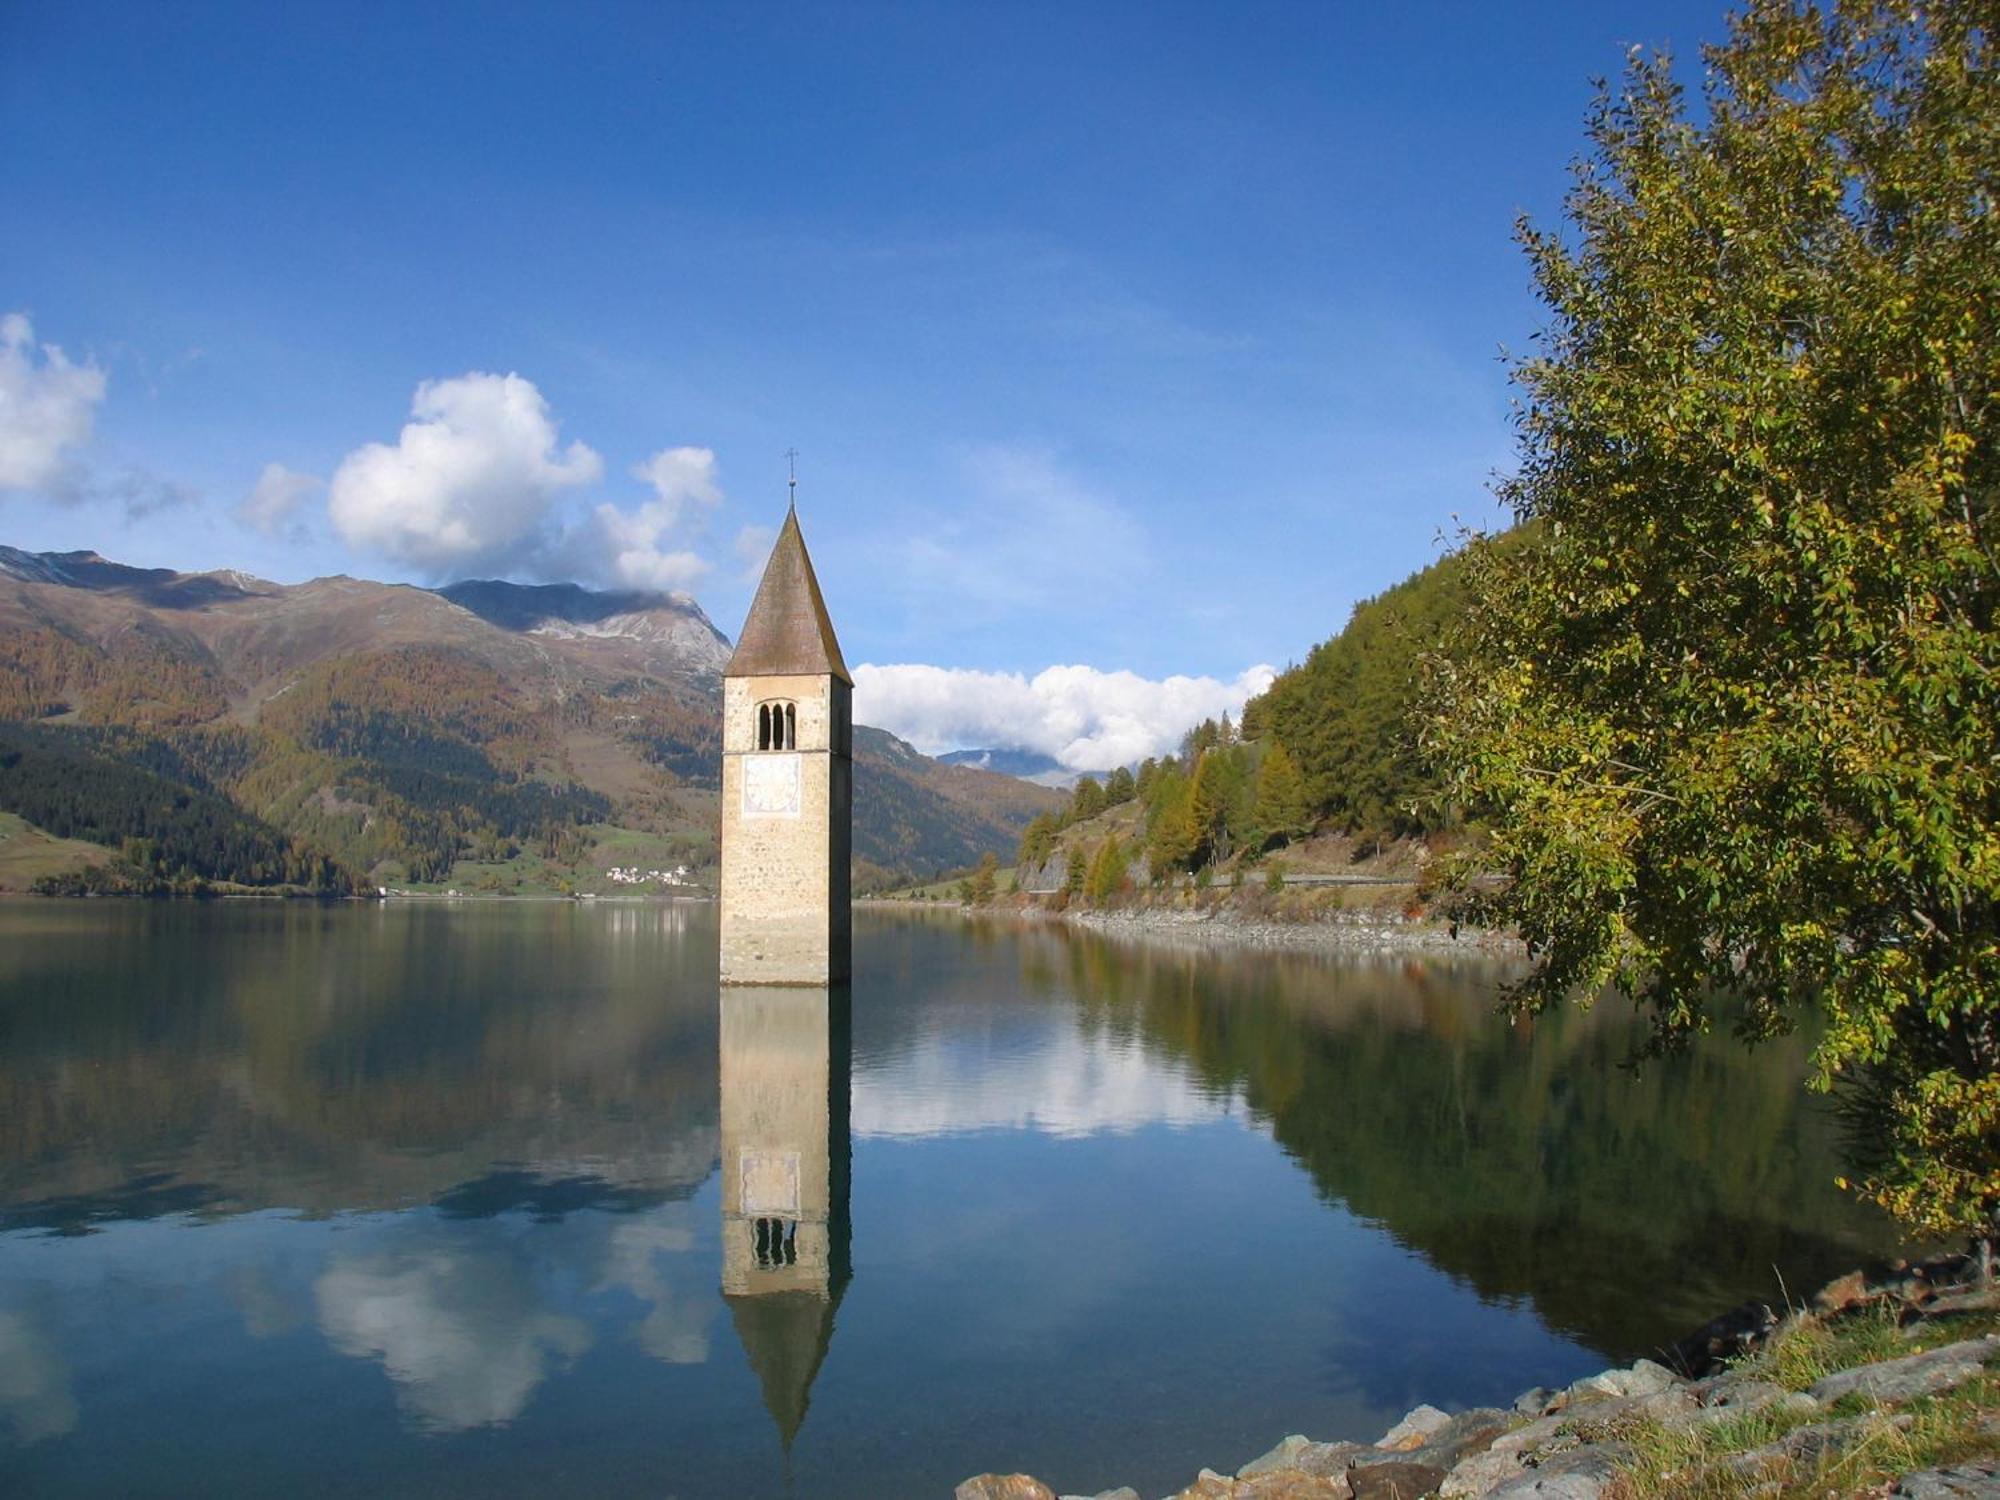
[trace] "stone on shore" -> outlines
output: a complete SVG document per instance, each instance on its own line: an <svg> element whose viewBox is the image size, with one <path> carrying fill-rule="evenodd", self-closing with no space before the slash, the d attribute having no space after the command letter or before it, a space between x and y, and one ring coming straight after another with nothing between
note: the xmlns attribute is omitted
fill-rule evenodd
<svg viewBox="0 0 2000 1500"><path fill-rule="evenodd" d="M1663 1366L1646 1359L1641 1359L1628 1369L1613 1369L1574 1382L1566 1392L1569 1406L1597 1400L1650 1396L1665 1391L1679 1383L1679 1378Z"/></svg>
<svg viewBox="0 0 2000 1500"><path fill-rule="evenodd" d="M1416 1500L1434 1493L1446 1476L1445 1471L1434 1465L1406 1462L1385 1462L1350 1471L1348 1476L1353 1500Z"/></svg>
<svg viewBox="0 0 2000 1500"><path fill-rule="evenodd" d="M1437 1491L1443 1500L1480 1500L1501 1486L1521 1476L1526 1468L1519 1451L1489 1449L1461 1460L1450 1472Z"/></svg>
<svg viewBox="0 0 2000 1500"><path fill-rule="evenodd" d="M1375 1443L1377 1448L1395 1451L1404 1451L1419 1447L1433 1435L1450 1424L1450 1415L1428 1404L1420 1405L1411 1411Z"/></svg>
<svg viewBox="0 0 2000 1500"><path fill-rule="evenodd" d="M1746 1426L1737 1442L1795 1421L1805 1423L1752 1450L1718 1455L1684 1479L1764 1492L1882 1437L1918 1423L1911 1411L1878 1409L1836 1418L1824 1408L1854 1397L1883 1409L1948 1392L2000 1364L2000 1334L1988 1334L1929 1351L1875 1362L1824 1376L1806 1392L1793 1391L1739 1366L1692 1379L1650 1359L1585 1377L1558 1391L1537 1387L1516 1398L1512 1411L1480 1407L1451 1416L1432 1406L1418 1406L1373 1444L1316 1441L1293 1433L1231 1475L1206 1469L1172 1500L1601 1500L1638 1464L1629 1440L1650 1427L1678 1432L1762 1413L1768 1424ZM1895 1278L1876 1285L1858 1273L1829 1283L1813 1300L1819 1312L1797 1312L1782 1322L1752 1304L1676 1348L1689 1370L1715 1370L1715 1355L1734 1344L1738 1352L1777 1332L1853 1317L1856 1309L1891 1309L1905 1334L1948 1327L1947 1319L1991 1312L2000 1304L2000 1287L1971 1279L1962 1257L1889 1268ZM2000 1500L2000 1458L1964 1459L1866 1491L1885 1500ZM959 1485L956 1500L1057 1500L1048 1488L1027 1475L984 1474ZM1978 1437L2000 1446L2000 1418L1987 1409ZM1088 1500L1140 1500L1135 1491L1118 1488Z"/></svg>
<svg viewBox="0 0 2000 1500"><path fill-rule="evenodd" d="M1299 1467L1299 1460L1304 1451L1314 1446L1313 1441L1300 1434L1290 1434L1264 1454L1240 1467L1237 1472L1237 1478L1251 1478L1265 1472Z"/></svg>
<svg viewBox="0 0 2000 1500"><path fill-rule="evenodd" d="M987 1472L961 1482L954 1491L955 1500L1058 1500L1054 1492L1047 1486L1031 1476L1023 1474L1001 1475Z"/></svg>
<svg viewBox="0 0 2000 1500"><path fill-rule="evenodd" d="M1451 1417L1416 1448L1361 1453L1352 1459L1353 1467L1361 1469L1396 1460L1425 1465L1449 1472L1466 1454L1484 1449L1508 1430L1509 1416L1496 1408L1476 1408Z"/></svg>
<svg viewBox="0 0 2000 1500"><path fill-rule="evenodd" d="M1896 1403L1949 1390L1980 1373L1986 1361L2000 1356L2000 1335L1988 1335L1930 1351L1835 1373L1812 1384L1810 1394L1818 1401L1829 1404L1851 1394L1861 1393L1881 1403Z"/></svg>
<svg viewBox="0 0 2000 1500"><path fill-rule="evenodd" d="M1890 1500L2000 1500L2000 1459L1989 1459L1906 1475L1890 1494Z"/></svg>
<svg viewBox="0 0 2000 1500"><path fill-rule="evenodd" d="M1568 1420L1564 1414L1556 1413L1545 1416L1502 1435L1489 1446L1491 1451L1515 1454L1526 1454L1558 1436Z"/></svg>
<svg viewBox="0 0 2000 1500"><path fill-rule="evenodd" d="M1812 1308L1822 1315L1838 1313L1866 1300L1870 1294L1867 1278L1863 1272L1857 1269L1829 1283L1812 1297Z"/></svg>
<svg viewBox="0 0 2000 1500"><path fill-rule="evenodd" d="M1808 1394L1789 1390L1772 1382L1750 1379L1720 1381L1700 1392L1701 1406L1686 1419L1694 1425L1711 1425L1760 1411L1776 1410L1804 1415L1817 1411L1821 1404Z"/></svg>
<svg viewBox="0 0 2000 1500"><path fill-rule="evenodd" d="M2000 1289L1966 1291L1940 1296L1925 1304L1922 1309L1923 1316L1932 1319L2000 1309Z"/></svg>
<svg viewBox="0 0 2000 1500"><path fill-rule="evenodd" d="M1739 1477L1754 1478L1776 1465L1787 1463L1810 1465L1845 1451L1859 1441L1886 1428L1906 1428L1914 1421L1906 1414L1885 1420L1874 1414L1864 1416L1798 1427L1770 1444L1724 1459L1718 1467Z"/></svg>
<svg viewBox="0 0 2000 1500"><path fill-rule="evenodd" d="M1267 1473L1294 1470L1318 1477L1331 1477L1345 1473L1357 1458L1378 1452L1372 1446L1349 1442L1330 1443L1313 1441L1301 1435L1290 1435L1266 1453L1244 1465L1237 1472L1238 1479L1251 1479Z"/></svg>
<svg viewBox="0 0 2000 1500"><path fill-rule="evenodd" d="M1632 1461L1632 1451L1620 1442L1571 1449L1543 1459L1535 1468L1489 1492L1486 1500L1599 1500L1620 1476L1622 1464Z"/></svg>
<svg viewBox="0 0 2000 1500"><path fill-rule="evenodd" d="M1247 1479L1234 1478L1204 1468L1194 1484L1177 1493L1173 1500L1352 1500L1353 1492L1345 1474L1326 1476L1308 1474L1296 1469L1270 1470Z"/></svg>

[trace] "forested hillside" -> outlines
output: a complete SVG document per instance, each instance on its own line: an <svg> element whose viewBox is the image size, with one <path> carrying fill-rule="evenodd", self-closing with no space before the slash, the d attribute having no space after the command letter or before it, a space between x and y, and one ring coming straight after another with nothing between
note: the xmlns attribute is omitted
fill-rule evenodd
<svg viewBox="0 0 2000 1500"><path fill-rule="evenodd" d="M1137 881L1156 882L1180 876L1241 878L1245 868L1318 832L1316 846L1344 843L1356 859L1400 839L1423 839L1455 822L1419 745L1419 716L1426 689L1426 658L1437 650L1469 606L1470 569L1466 557L1453 553L1355 608L1347 624L1246 706L1240 725L1223 718L1191 729L1177 753L1079 782L1066 807L1030 823L1016 855L1030 888L1092 903L1108 900ZM1522 545L1523 531L1497 544L1504 550Z"/></svg>
<svg viewBox="0 0 2000 1500"><path fill-rule="evenodd" d="M1280 675L1265 694L1245 707L1243 731L1246 738L1268 737L1283 745L1299 770L1310 812L1348 832L1386 837L1434 829L1442 816L1435 804L1436 781L1419 754L1414 714L1422 687L1422 655L1437 647L1442 632L1466 610L1467 564L1460 554L1446 556L1379 595L1358 605L1343 630L1310 651L1305 662Z"/></svg>
<svg viewBox="0 0 2000 1500"><path fill-rule="evenodd" d="M482 582L434 592L339 578L286 587L232 574L186 575L121 567L90 554L27 554L0 547L0 733L12 759L0 767L0 807L57 836L87 839L116 851L92 882L104 888L175 889L210 882L323 889L447 886L484 890L609 890L613 867L702 886L715 859L720 742L718 680L728 643L686 598ZM856 877L863 888L973 863L983 852L1008 850L1029 818L1061 799L1001 774L938 764L880 730L856 731Z"/></svg>
<svg viewBox="0 0 2000 1500"><path fill-rule="evenodd" d="M137 764L148 757L142 744L134 757L115 732L0 723L0 810L12 812L55 837L78 839L119 849L118 867L98 877L57 882L57 888L192 892L211 882L264 886L289 885L325 894L348 894L362 888L358 878L319 850L245 813L227 798Z"/></svg>

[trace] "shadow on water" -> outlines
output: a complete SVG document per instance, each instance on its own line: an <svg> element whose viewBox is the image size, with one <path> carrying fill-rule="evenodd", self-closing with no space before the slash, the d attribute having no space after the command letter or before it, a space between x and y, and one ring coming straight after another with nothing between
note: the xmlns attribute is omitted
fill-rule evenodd
<svg viewBox="0 0 2000 1500"><path fill-rule="evenodd" d="M1493 962L1230 953L1149 946L1051 924L1021 939L1021 981L1032 992L1065 994L1102 1025L1193 1066L1212 1088L1237 1090L1329 1201L1372 1223L1490 1302L1530 1301L1546 1324L1617 1360L1654 1352L1724 1308L1752 1296L1794 1297L1897 1242L1889 1225L1835 1190L1840 1128L1832 1105L1804 1088L1811 1037L1796 1035L1750 1049L1726 1036L1705 1039L1686 1055L1628 1067L1644 1029L1627 1005L1613 1000L1515 1023L1495 1013L1496 988L1509 970ZM1329 1355L1349 1371L1370 1366L1360 1354L1393 1329L1355 1327L1352 1344Z"/></svg>
<svg viewBox="0 0 2000 1500"><path fill-rule="evenodd" d="M8 1191L0 1209L13 1228L29 1213L53 1226L282 1207L312 1215L434 1203L450 1215L563 1214L585 1207L632 1208L688 1196L711 1174L717 1156L713 946L670 941L686 919L667 907L593 920L567 906L404 910L263 906L216 912L140 903L103 903L41 941L0 943L0 1161Z"/></svg>
<svg viewBox="0 0 2000 1500"><path fill-rule="evenodd" d="M0 1206L0 1233L19 1231L43 1231L65 1236L88 1235L103 1225L180 1214L197 1214L214 1209L226 1201L226 1195L210 1184L182 1180L167 1171L135 1177L99 1192L67 1194Z"/></svg>
<svg viewBox="0 0 2000 1500"><path fill-rule="evenodd" d="M617 1213L635 1213L687 1195L691 1188L677 1192L653 1191L617 1184L595 1175L545 1176L530 1168L507 1167L446 1190L435 1198L432 1206L446 1219L486 1219L509 1213L524 1213L536 1222L553 1222L586 1209Z"/></svg>

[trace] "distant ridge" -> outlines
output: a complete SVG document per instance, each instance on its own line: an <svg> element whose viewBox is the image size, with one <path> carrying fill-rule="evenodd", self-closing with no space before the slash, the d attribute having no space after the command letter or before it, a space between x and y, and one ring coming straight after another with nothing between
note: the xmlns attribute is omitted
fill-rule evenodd
<svg viewBox="0 0 2000 1500"><path fill-rule="evenodd" d="M126 566L92 551L34 552L0 545L0 738L17 771L0 779L0 809L28 819L59 817L65 785L112 788L83 800L111 860L124 838L153 842L153 808L181 807L175 840L198 876L249 885L270 883L280 864L375 888L478 883L474 889L622 891L636 870L673 872L698 889L712 867L718 809L720 686L731 643L690 597L676 594L471 579L435 590L335 575L287 585L228 570L196 573ZM990 770L941 764L882 731L856 726L855 877L860 889L883 888L1011 853L1021 829L1058 800L1051 791ZM281 850L226 832L217 797L287 842Z"/></svg>
<svg viewBox="0 0 2000 1500"><path fill-rule="evenodd" d="M1040 752L1007 748L982 748L943 752L935 758L946 764L993 771L1039 786L1060 789L1072 787L1085 775L1095 776L1101 781L1109 771L1078 771L1066 769L1052 757Z"/></svg>
<svg viewBox="0 0 2000 1500"><path fill-rule="evenodd" d="M186 575L167 568L143 569L109 561L93 550L58 553L30 553L0 544L0 573L17 581L124 594L155 608L182 609L199 607L233 597L245 597L279 587L234 570Z"/></svg>
<svg viewBox="0 0 2000 1500"><path fill-rule="evenodd" d="M503 630L571 639L620 637L673 649L686 664L698 671L719 672L729 656L730 642L692 598L684 594L630 591L596 592L572 583L525 585L499 580L468 580L439 588L434 592Z"/></svg>

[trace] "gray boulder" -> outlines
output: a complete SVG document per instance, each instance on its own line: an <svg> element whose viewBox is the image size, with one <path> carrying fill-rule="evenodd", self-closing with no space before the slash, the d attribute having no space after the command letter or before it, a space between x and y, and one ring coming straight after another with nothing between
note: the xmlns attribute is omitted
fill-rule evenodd
<svg viewBox="0 0 2000 1500"><path fill-rule="evenodd" d="M1905 1476L1891 1492L1891 1500L2000 1500L2000 1460L1983 1460L1941 1469L1923 1471Z"/></svg>
<svg viewBox="0 0 2000 1500"><path fill-rule="evenodd" d="M1031 1476L1023 1474L1004 1475L985 1473L961 1482L954 1490L955 1500L1058 1500L1053 1491Z"/></svg>
<svg viewBox="0 0 2000 1500"><path fill-rule="evenodd" d="M1598 1400L1655 1395L1681 1384L1679 1378L1663 1366L1642 1358L1628 1369L1608 1370L1573 1383L1565 1393L1572 1404Z"/></svg>
<svg viewBox="0 0 2000 1500"><path fill-rule="evenodd" d="M2000 1356L2000 1336L1990 1335L1977 1339L1966 1340L1931 1351L1829 1374L1809 1388L1811 1396L1827 1405L1853 1394L1862 1394L1882 1403L1896 1403L1952 1389L1978 1373L1987 1360Z"/></svg>
<svg viewBox="0 0 2000 1500"><path fill-rule="evenodd" d="M1302 1434L1291 1434L1284 1438L1270 1450L1240 1467L1237 1473L1237 1478L1250 1478L1262 1473L1278 1470L1297 1468L1302 1454L1316 1445Z"/></svg>
<svg viewBox="0 0 2000 1500"><path fill-rule="evenodd" d="M1705 1383L1700 1392L1701 1402L1699 1409L1689 1412L1684 1419L1687 1425L1707 1426L1760 1411L1781 1411L1806 1416L1819 1410L1821 1403L1805 1393L1791 1391L1772 1382L1741 1378ZM1678 1425L1670 1420L1668 1426Z"/></svg>
<svg viewBox="0 0 2000 1500"><path fill-rule="evenodd" d="M1881 1429L1885 1419L1872 1415L1798 1427L1772 1443L1721 1460L1719 1468L1746 1478L1756 1478L1774 1466L1783 1463L1811 1465L1843 1452L1868 1435ZM1910 1426L1913 1420L1906 1415L1887 1419L1888 1425L1900 1428Z"/></svg>
<svg viewBox="0 0 2000 1500"><path fill-rule="evenodd" d="M1409 1413L1374 1445L1383 1450L1406 1451L1418 1447L1439 1431L1449 1425L1451 1419L1448 1414L1431 1405L1420 1405Z"/></svg>
<svg viewBox="0 0 2000 1500"><path fill-rule="evenodd" d="M1331 1477L1344 1474L1358 1458L1374 1456L1394 1457L1398 1455L1381 1455L1372 1446L1348 1442L1330 1443L1316 1442L1299 1435L1290 1435L1265 1454L1244 1465L1237 1473L1237 1479L1253 1479L1269 1473L1298 1472L1314 1477Z"/></svg>
<svg viewBox="0 0 2000 1500"><path fill-rule="evenodd" d="M1531 1470L1489 1492L1486 1500L1600 1500L1622 1474L1621 1465L1631 1461L1631 1451L1623 1444L1609 1443L1574 1449L1548 1457Z"/></svg>
<svg viewBox="0 0 2000 1500"><path fill-rule="evenodd" d="M1536 1420L1496 1438L1490 1446L1491 1451L1527 1455L1558 1436L1568 1421L1566 1414L1555 1413Z"/></svg>
<svg viewBox="0 0 2000 1500"><path fill-rule="evenodd" d="M1507 1432L1510 1419L1507 1413L1494 1408L1475 1408L1451 1417L1417 1447L1403 1450L1386 1450L1358 1455L1351 1461L1357 1470L1395 1461L1414 1463L1449 1471L1467 1454L1484 1449Z"/></svg>
<svg viewBox="0 0 2000 1500"><path fill-rule="evenodd" d="M1383 1463L1351 1471L1348 1476L1353 1500L1417 1500L1433 1494L1446 1476L1443 1470L1433 1465L1403 1461Z"/></svg>
<svg viewBox="0 0 2000 1500"><path fill-rule="evenodd" d="M1449 1473L1438 1490L1442 1500L1480 1500L1501 1486L1521 1476L1525 1467L1522 1457L1517 1451L1499 1451L1489 1448L1461 1460Z"/></svg>
<svg viewBox="0 0 2000 1500"><path fill-rule="evenodd" d="M1177 1494L1173 1500L1352 1500L1352 1492L1346 1474L1327 1477L1310 1475L1295 1469L1270 1470L1248 1479L1235 1478L1204 1469L1193 1484Z"/></svg>

